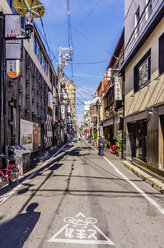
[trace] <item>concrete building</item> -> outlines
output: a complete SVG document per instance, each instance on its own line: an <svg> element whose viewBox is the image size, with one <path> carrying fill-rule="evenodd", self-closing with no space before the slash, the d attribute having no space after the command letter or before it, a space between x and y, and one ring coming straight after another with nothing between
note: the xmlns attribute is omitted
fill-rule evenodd
<svg viewBox="0 0 164 248"><path fill-rule="evenodd" d="M90 107L91 101L85 101L84 104L84 127L85 135L88 136L90 132L91 122L90 111Z"/></svg>
<svg viewBox="0 0 164 248"><path fill-rule="evenodd" d="M134 0L132 4L130 0L125 0L125 38L124 61L121 70L125 74L124 86L125 90L124 115L124 130L126 137L125 152L124 156L130 160L140 161L144 165L155 171L160 173L164 168L164 1L162 0L157 1L149 0Z"/></svg>
<svg viewBox="0 0 164 248"><path fill-rule="evenodd" d="M68 98L67 101L68 106L67 107L67 123L68 129L67 127L67 132L71 134L72 132L74 133L76 125L76 110L75 106L76 102L76 87L73 81L71 80L67 80L65 85L65 89L67 93Z"/></svg>
<svg viewBox="0 0 164 248"><path fill-rule="evenodd" d="M57 94L56 88L57 80L56 73L47 53L36 26L34 24L34 30L30 39L26 40L22 40L21 58L20 65L20 76L16 79L12 79L7 76L6 89L6 110L7 124L5 128L4 123L4 106L1 105L0 118L1 139L0 142L0 153L5 151L5 148L10 145L16 145L20 144L29 150L35 155L42 150L49 148L55 141L57 135L54 131L56 127L55 125L58 121L57 104L56 100ZM0 62L1 102L5 101L3 89L4 80L3 73L4 73L3 62L4 55L2 47L3 47L3 41L5 29L4 26L5 14L13 14L13 1L0 0L0 42L1 46L0 57ZM7 136L4 135L4 130L6 129Z"/></svg>

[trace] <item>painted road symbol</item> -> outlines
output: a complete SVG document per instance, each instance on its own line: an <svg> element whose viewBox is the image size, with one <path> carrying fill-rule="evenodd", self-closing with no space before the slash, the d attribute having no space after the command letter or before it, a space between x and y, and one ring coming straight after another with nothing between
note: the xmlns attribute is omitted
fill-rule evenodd
<svg viewBox="0 0 164 248"><path fill-rule="evenodd" d="M114 245L114 243L96 226L97 220L96 219L91 217L87 218L85 215L80 212L79 214L78 214L74 217L68 217L64 218L64 222L66 223L57 233L48 240L48 242L68 243L89 244L101 244Z"/></svg>

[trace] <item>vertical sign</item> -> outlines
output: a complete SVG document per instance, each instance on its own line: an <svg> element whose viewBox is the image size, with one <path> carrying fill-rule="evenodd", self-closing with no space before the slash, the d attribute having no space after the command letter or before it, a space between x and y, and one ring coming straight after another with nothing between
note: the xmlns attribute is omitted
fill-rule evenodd
<svg viewBox="0 0 164 248"><path fill-rule="evenodd" d="M48 95L48 108L52 110L53 108L53 97L51 92L49 90Z"/></svg>
<svg viewBox="0 0 164 248"><path fill-rule="evenodd" d="M5 15L5 38L12 37L16 36L21 35L21 17L18 15ZM15 40L6 40L6 59L10 59L14 60L21 59L21 40L17 39Z"/></svg>
<svg viewBox="0 0 164 248"><path fill-rule="evenodd" d="M13 79L19 77L20 73L20 60L7 60L7 73L8 77L12 78Z"/></svg>
<svg viewBox="0 0 164 248"><path fill-rule="evenodd" d="M65 118L65 105L61 105L61 119L64 120Z"/></svg>
<svg viewBox="0 0 164 248"><path fill-rule="evenodd" d="M117 101L122 100L122 92L120 82L120 78L117 76L115 76L115 80L114 91L114 100Z"/></svg>

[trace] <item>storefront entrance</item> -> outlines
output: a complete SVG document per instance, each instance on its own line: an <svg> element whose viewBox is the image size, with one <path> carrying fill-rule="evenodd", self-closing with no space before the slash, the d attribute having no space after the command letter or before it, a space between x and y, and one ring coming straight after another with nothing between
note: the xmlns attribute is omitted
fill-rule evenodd
<svg viewBox="0 0 164 248"><path fill-rule="evenodd" d="M164 115L162 115L160 116L159 131L159 169L164 169Z"/></svg>
<svg viewBox="0 0 164 248"><path fill-rule="evenodd" d="M142 121L137 121L136 126L136 157L137 157L142 160L142 161L147 162L147 121L145 120L140 120Z"/></svg>

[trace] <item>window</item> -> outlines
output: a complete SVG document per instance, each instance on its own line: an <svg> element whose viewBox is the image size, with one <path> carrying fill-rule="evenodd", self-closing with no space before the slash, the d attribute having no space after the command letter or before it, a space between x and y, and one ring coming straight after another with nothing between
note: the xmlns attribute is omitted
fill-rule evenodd
<svg viewBox="0 0 164 248"><path fill-rule="evenodd" d="M135 37L136 39L139 33L139 26L140 12L140 8L139 6L135 14Z"/></svg>
<svg viewBox="0 0 164 248"><path fill-rule="evenodd" d="M152 0L146 0L146 7L147 5L146 12L146 21L148 19L152 12Z"/></svg>
<svg viewBox="0 0 164 248"><path fill-rule="evenodd" d="M161 75L164 71L164 32L163 34L159 39L159 72Z"/></svg>
<svg viewBox="0 0 164 248"><path fill-rule="evenodd" d="M39 61L42 66L42 67L46 73L47 75L48 71L48 63L44 55L41 47L37 39L36 34L34 37L34 52L36 55Z"/></svg>
<svg viewBox="0 0 164 248"><path fill-rule="evenodd" d="M148 83L149 83L151 75L151 51L149 50L145 55L139 62L135 67L134 70L134 92L136 92L143 87Z"/></svg>

